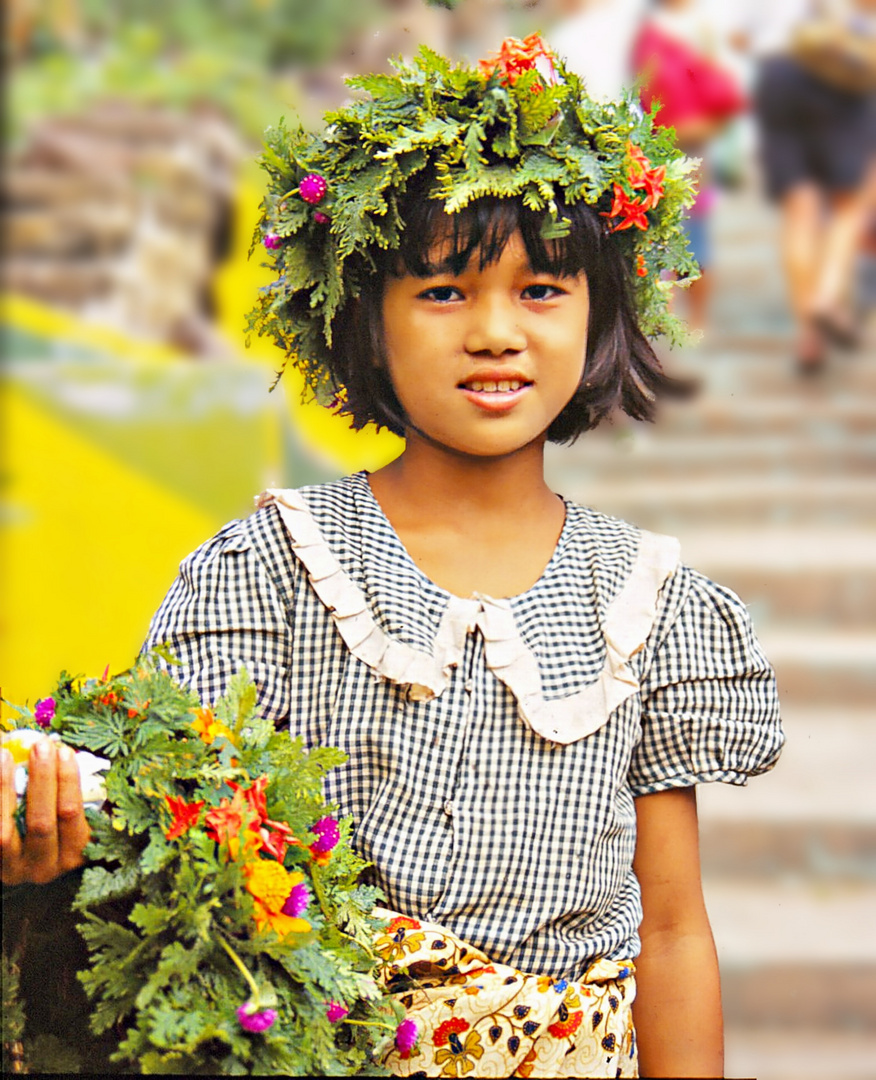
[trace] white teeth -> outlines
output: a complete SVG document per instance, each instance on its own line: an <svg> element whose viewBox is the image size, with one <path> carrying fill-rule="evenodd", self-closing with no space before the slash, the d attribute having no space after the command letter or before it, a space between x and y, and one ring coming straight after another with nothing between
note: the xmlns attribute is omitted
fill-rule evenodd
<svg viewBox="0 0 876 1080"><path fill-rule="evenodd" d="M489 381L473 380L465 384L467 389L474 392L506 392L519 390L524 384L519 380L514 379L510 380Z"/></svg>

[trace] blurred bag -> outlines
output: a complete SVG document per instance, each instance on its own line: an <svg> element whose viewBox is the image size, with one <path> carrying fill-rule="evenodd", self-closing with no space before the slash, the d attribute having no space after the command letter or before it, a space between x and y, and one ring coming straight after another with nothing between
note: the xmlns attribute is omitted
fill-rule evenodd
<svg viewBox="0 0 876 1080"><path fill-rule="evenodd" d="M791 54L806 71L828 85L851 94L866 94L876 91L876 38L865 33L851 21L847 22L835 17L825 15L804 20L795 30L791 42Z"/></svg>
<svg viewBox="0 0 876 1080"><path fill-rule="evenodd" d="M652 22L647 22L641 29L633 49L633 65L643 80L641 95L643 107L649 111L654 100L662 105L657 122L662 126L676 126L683 121L700 120L725 121L745 110L747 101L734 75L685 43L666 33Z"/></svg>

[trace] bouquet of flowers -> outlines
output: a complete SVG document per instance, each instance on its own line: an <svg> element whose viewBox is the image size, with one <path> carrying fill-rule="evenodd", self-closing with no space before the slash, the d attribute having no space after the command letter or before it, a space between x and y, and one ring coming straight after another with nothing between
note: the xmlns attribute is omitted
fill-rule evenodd
<svg viewBox="0 0 876 1080"><path fill-rule="evenodd" d="M323 1074L380 1073L380 1054L394 1040L409 1043L416 1034L378 982L379 959L370 942L384 924L374 912L379 891L359 881L366 864L349 847L350 819L338 820L321 795L322 776L345 758L339 750L322 747L309 750L257 714L255 687L243 671L232 682L227 696L208 708L173 681L152 654L118 676L76 680L63 673L52 697L39 701L34 711L20 707L3 743L23 762L34 730L42 729L81 752L94 808L87 810L92 836L72 903L77 928L87 947L87 961L77 976L89 998L92 1035L110 1043L109 1061L124 1071L169 1072ZM5 958L5 1000L28 956L20 951ZM55 1033L56 1050L63 1050L64 1031ZM105 796L93 789L102 772Z"/></svg>

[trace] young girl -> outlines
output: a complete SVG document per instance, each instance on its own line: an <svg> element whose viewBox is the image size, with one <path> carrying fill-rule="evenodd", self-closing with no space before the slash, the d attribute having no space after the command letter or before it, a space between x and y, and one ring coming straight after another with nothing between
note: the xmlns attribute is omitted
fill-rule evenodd
<svg viewBox="0 0 876 1080"><path fill-rule="evenodd" d="M149 632L150 644L167 643L183 663L177 676L210 702L242 666L257 680L262 711L309 743L341 746L350 760L327 776L326 795L354 818L356 844L386 896L388 929L378 940L388 982L418 1025L419 1044L386 1059L393 1074L447 1076L722 1076L722 1027L717 962L700 886L694 784L708 779L740 783L774 764L782 742L773 677L738 598L679 562L677 543L572 503L549 490L542 471L545 441L570 441L619 406L633 417L650 418L656 395L680 389L660 368L640 326L667 328L661 268L686 265L678 219L690 197L686 161L628 102L599 105L535 37L510 44L479 70L452 67L429 51L396 76L356 82L371 95L334 113L324 137L277 132L265 159L273 177L263 225L279 276L264 295L254 324L275 334L319 393L329 393L357 427L373 421L405 436L405 452L385 468L320 486L266 492L252 517L231 523L185 561ZM50 875L82 849L68 763L51 761L30 775L28 849L8 840L3 873L10 880Z"/></svg>

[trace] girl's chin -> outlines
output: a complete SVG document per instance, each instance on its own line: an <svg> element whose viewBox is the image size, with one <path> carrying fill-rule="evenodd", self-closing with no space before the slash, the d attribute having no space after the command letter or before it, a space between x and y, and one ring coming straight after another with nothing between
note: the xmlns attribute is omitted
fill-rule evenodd
<svg viewBox="0 0 876 1080"><path fill-rule="evenodd" d="M409 448L414 442L424 449L428 448L437 453L457 459L464 459L487 464L492 461L500 461L517 456L528 457L533 454L540 454L546 440L546 432L542 431L534 435L522 433L518 438L508 431L499 432L480 438L457 439L439 435L431 435L425 432L414 429L407 433L407 444Z"/></svg>

